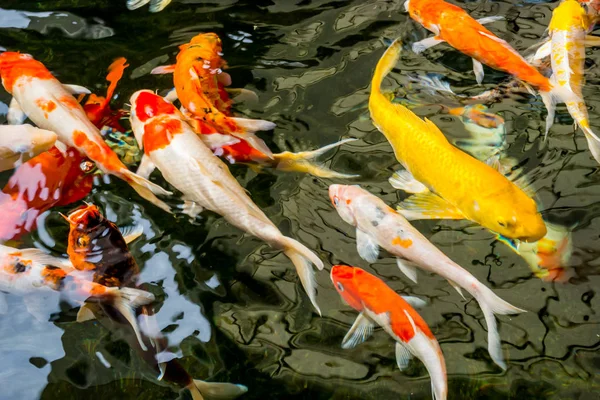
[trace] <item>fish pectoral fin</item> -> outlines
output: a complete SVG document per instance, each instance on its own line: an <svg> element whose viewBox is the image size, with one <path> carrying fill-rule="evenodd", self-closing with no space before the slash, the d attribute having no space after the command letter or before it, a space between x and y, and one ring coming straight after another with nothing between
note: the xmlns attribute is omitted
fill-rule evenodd
<svg viewBox="0 0 600 400"><path fill-rule="evenodd" d="M77 314L76 320L78 323L82 323L87 321L96 319L95 315L88 304L83 304L80 308Z"/></svg>
<svg viewBox="0 0 600 400"><path fill-rule="evenodd" d="M66 157L68 148L67 145L62 142L57 140L54 145L61 154Z"/></svg>
<svg viewBox="0 0 600 400"><path fill-rule="evenodd" d="M146 4L150 2L150 0L127 0L127 8L130 10L134 10L145 5Z"/></svg>
<svg viewBox="0 0 600 400"><path fill-rule="evenodd" d="M9 108L7 114L7 121L9 125L18 125L23 123L27 117L27 116L16 99L12 98L10 102Z"/></svg>
<svg viewBox="0 0 600 400"><path fill-rule="evenodd" d="M399 268L407 277L415 283L417 283L417 270L416 266L412 263L406 260L397 257L396 261Z"/></svg>
<svg viewBox="0 0 600 400"><path fill-rule="evenodd" d="M137 239L144 233L144 229L142 224L138 224L136 225L132 225L121 227L119 229L126 243L129 244Z"/></svg>
<svg viewBox="0 0 600 400"><path fill-rule="evenodd" d="M178 100L178 96L177 92L175 88L172 88L166 95L164 98L168 101L172 103Z"/></svg>
<svg viewBox="0 0 600 400"><path fill-rule="evenodd" d="M477 83L481 85L482 82L484 77L484 72L482 63L477 60L473 58L472 60L473 64L473 70L475 74Z"/></svg>
<svg viewBox="0 0 600 400"><path fill-rule="evenodd" d="M148 179L156 167L148 155L144 154L141 159L136 174L144 178L144 179Z"/></svg>
<svg viewBox="0 0 600 400"><path fill-rule="evenodd" d="M379 253L379 245L375 238L363 231L358 228L356 232L357 245L357 249L360 256L362 258L366 261L372 263L376 261L378 257Z"/></svg>
<svg viewBox="0 0 600 400"><path fill-rule="evenodd" d="M408 304L414 308L423 308L428 305L428 302L418 297L412 296L401 296L403 300L405 300Z"/></svg>
<svg viewBox="0 0 600 400"><path fill-rule="evenodd" d="M73 95L86 94L91 94L91 91L83 86L71 84L63 84L63 86L67 91Z"/></svg>
<svg viewBox="0 0 600 400"><path fill-rule="evenodd" d="M483 25L490 23L497 22L495 21L500 21L506 19L502 16L488 16L490 17L486 17L478 19L477 18L477 22Z"/></svg>
<svg viewBox="0 0 600 400"><path fill-rule="evenodd" d="M597 47L600 46L600 37L598 36L587 35L585 39L585 46L593 47Z"/></svg>
<svg viewBox="0 0 600 400"><path fill-rule="evenodd" d="M539 47L533 56L531 61L539 61L551 55L551 40L547 40L546 42ZM586 45L587 43L587 37L586 39Z"/></svg>
<svg viewBox="0 0 600 400"><path fill-rule="evenodd" d="M433 36L414 43L413 42L412 48L413 52L417 54L419 54L432 47L445 41L435 36Z"/></svg>
<svg viewBox="0 0 600 400"><path fill-rule="evenodd" d="M199 214L204 210L202 206L195 202L190 200L185 200L182 206L181 205L182 211L182 213L187 215L193 219L196 219Z"/></svg>
<svg viewBox="0 0 600 400"><path fill-rule="evenodd" d="M22 259L32 259L41 264L54 266L59 267L67 272L69 272L74 269L72 263L66 258L57 257L46 253L39 249L35 248L25 249L19 250Z"/></svg>
<svg viewBox="0 0 600 400"><path fill-rule="evenodd" d="M454 281L448 280L449 283L459 294L465 301L466 299L464 295L460 286L456 283Z"/></svg>
<svg viewBox="0 0 600 400"><path fill-rule="evenodd" d="M239 103L243 102L246 103L248 102L253 103L257 103L259 100L258 95L253 91L247 89L239 88L228 88L224 90L230 95L230 97L234 103Z"/></svg>
<svg viewBox="0 0 600 400"><path fill-rule="evenodd" d="M174 73L176 65L177 64L174 64L170 65L164 65L158 66L152 69L150 73L151 74L170 74Z"/></svg>
<svg viewBox="0 0 600 400"><path fill-rule="evenodd" d="M249 389L245 386L240 384L236 384L220 382L208 382L201 380L194 380L193 382L196 388L201 394L205 400L218 400L233 399L245 394Z"/></svg>
<svg viewBox="0 0 600 400"><path fill-rule="evenodd" d="M412 195L399 204L396 210L408 220L429 219L464 219L464 217L460 210L455 207L439 196L431 192L425 192Z"/></svg>
<svg viewBox="0 0 600 400"><path fill-rule="evenodd" d="M344 349L348 349L353 348L359 344L367 340L371 335L374 329L375 324L370 318L366 316L362 313L360 313L347 333L343 339L341 347Z"/></svg>
<svg viewBox="0 0 600 400"><path fill-rule="evenodd" d="M396 189L405 191L405 192L414 194L419 193L429 192L429 189L427 187L417 180L414 177L408 170L403 170L401 171L396 171L389 179L390 185Z"/></svg>
<svg viewBox="0 0 600 400"><path fill-rule="evenodd" d="M399 342L396 342L395 348L396 360L398 366L401 371L407 368L413 356L405 345Z"/></svg>

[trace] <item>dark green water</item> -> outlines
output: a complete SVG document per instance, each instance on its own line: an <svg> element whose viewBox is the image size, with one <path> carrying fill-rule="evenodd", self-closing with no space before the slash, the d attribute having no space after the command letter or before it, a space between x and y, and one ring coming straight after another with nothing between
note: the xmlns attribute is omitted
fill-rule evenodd
<svg viewBox="0 0 600 400"><path fill-rule="evenodd" d="M530 312L498 319L508 369L505 373L489 360L483 316L475 301L462 299L441 277L420 273L418 286L407 280L386 252L371 266L358 258L353 230L339 218L326 196L330 180L275 170L255 171L239 164L230 168L255 201L282 230L317 252L328 268L340 262L362 267L384 278L394 290L428 299L430 305L420 312L439 341L446 359L450 399L600 399L600 304L595 292L600 282L600 176L580 131L574 137L572 123L563 107L547 142L542 141L544 110L540 99L521 95L493 105L490 110L505 116L508 130L508 155L521 161L535 188L545 220L573 226L573 254L568 264L569 281L565 283L543 282L533 274L525 262L481 228L465 221L416 222L415 226L452 258L507 301ZM174 61L177 47L199 32L214 31L221 36L235 87L251 89L259 95L258 103L238 105L237 112L273 121L278 125L273 134L261 134L274 151L314 149L347 137L360 138L332 154L329 165L340 172L361 174L356 182L392 205L405 196L391 189L386 179L398 166L390 146L371 124L365 107L372 70L384 50L383 38L422 39L426 32L408 20L400 1L240 1L204 2L197 0L176 0L163 12L151 15L146 8L128 12L123 0L56 1L0 0L0 47L29 53L46 64L62 82L83 85L98 93L104 92L106 68L116 57L126 57L131 65L118 87L116 105L123 105L135 90L171 88L171 77L148 75L152 67ZM140 280L149 284L161 305L157 317L172 347L195 378L242 383L250 389L243 399L429 399L430 379L423 365L415 360L404 373L395 366L394 341L379 329L368 342L346 352L339 344L356 316L333 289L327 271L316 274L323 317L314 312L287 257L234 228L212 213L204 213L198 221L169 216L140 199L125 183L112 179L99 180L88 198L121 226L143 222L146 234L130 247L143 270ZM47 299L49 320L40 322L27 312L21 298L8 295L9 313L0 316L0 399L178 399L177 389L158 383L124 341L95 322L75 323L76 309ZM508 20L491 25L492 30L521 51L540 38L557 3L477 1L459 4L476 16L505 15ZM389 85L407 84L406 73L436 72L445 75L455 87L477 93L470 60L443 45L420 56L406 50ZM80 205L75 204L46 213L37 232L23 238L22 247L37 246L65 254L67 227L58 214ZM585 95L593 128L599 129L599 53L589 50ZM418 110L451 136L464 135L463 123L433 107ZM486 68L485 89L494 87L507 76ZM157 172L152 179L166 187L166 183ZM7 105L10 98L2 91L0 98ZM98 353L111 364L106 368ZM3 187L10 173L0 179Z"/></svg>

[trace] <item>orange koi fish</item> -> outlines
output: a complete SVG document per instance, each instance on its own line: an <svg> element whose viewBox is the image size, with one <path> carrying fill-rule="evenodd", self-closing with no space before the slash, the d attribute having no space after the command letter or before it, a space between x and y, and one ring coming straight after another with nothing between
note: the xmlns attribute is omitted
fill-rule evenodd
<svg viewBox="0 0 600 400"><path fill-rule="evenodd" d="M227 66L223 58L221 39L214 33L206 33L195 36L189 43L181 45L175 66L161 67L155 69L152 73L168 73L173 72L175 90L182 105L189 114L212 126L216 132L233 136L245 140L251 146L271 159L272 153L263 141L254 134L254 132L271 130L275 127L274 123L267 121L232 117L222 111L229 108L231 101L222 99L223 86L228 86L231 82L230 76L222 71Z"/></svg>
<svg viewBox="0 0 600 400"><path fill-rule="evenodd" d="M445 361L440 346L426 323L404 298L394 291L380 279L360 268L340 265L334 265L331 270L331 279L337 291L346 303L360 313L341 344L343 348L351 348L368 339L377 324L396 341L395 351L397 364L401 371L407 368L412 356L416 357L423 362L431 378L433 400L447 400L447 382Z"/></svg>
<svg viewBox="0 0 600 400"><path fill-rule="evenodd" d="M42 63L33 59L32 55L10 52L0 53L0 72L3 86L14 97L9 111L12 121L21 120L28 116L38 127L53 131L57 134L60 142L76 149L87 156L91 160L104 172L114 175L126 181L144 198L161 208L168 210L168 206L156 197L154 193L166 195L172 194L159 186L143 178L128 170L115 153L104 141L98 129L87 117L86 113L71 93L71 89L61 84L48 70Z"/></svg>
<svg viewBox="0 0 600 400"><path fill-rule="evenodd" d="M523 82L532 86L538 90L548 111L546 122L546 134L553 123L555 106L557 102L573 101L577 99L576 94L554 83L544 76L505 41L499 38L482 25L499 19L492 17L475 20L462 8L442 0L406 0L405 7L411 18L436 35L413 44L413 49L417 54L439 43L445 42L457 50L473 58L473 67L478 84L482 82L484 75L482 63L490 67L513 75Z"/></svg>
<svg viewBox="0 0 600 400"><path fill-rule="evenodd" d="M134 278L139 274L139 267L128 249L127 242L115 224L107 220L94 205L86 205L65 217L70 226L67 251L74 268L81 271L86 271L93 275L93 281L109 287L131 287L135 285ZM159 377L189 390L194 400L201 400L210 395L221 398L234 398L246 392L246 386L226 383L212 383L193 379L177 359L161 362L161 353L167 349L166 339L161 335L154 318L152 308L148 305L141 306L139 319L144 327L143 332L139 329L135 311L131 308L118 308L106 303L86 303L78 312L78 321L82 322L93 319L98 319L100 323L110 329L124 330L119 317L124 317L133 329L135 336L125 335L131 347L135 348L143 359L155 370ZM156 335L151 337L146 332L152 332Z"/></svg>
<svg viewBox="0 0 600 400"><path fill-rule="evenodd" d="M488 330L488 350L493 361L502 368L507 369L502 354L500 339L494 314L516 314L524 311L503 300L466 270L454 262L428 240L401 215L393 210L377 197L357 186L331 185L329 189L329 195L333 205L342 219L356 228L357 248L360 257L371 263L377 261L380 246L397 257L397 265L406 276L416 283L417 279L416 267L435 273L446 279L462 295L462 288L471 294L477 301L483 312Z"/></svg>
<svg viewBox="0 0 600 400"><path fill-rule="evenodd" d="M127 113L123 110L114 111L110 109L109 104L112 98L117 85L123 75L124 70L129 66L125 58L122 57L115 60L109 67L106 79L110 84L104 97L91 94L83 107L89 119L96 127L100 128L108 126L120 132L124 132L125 130L118 121Z"/></svg>

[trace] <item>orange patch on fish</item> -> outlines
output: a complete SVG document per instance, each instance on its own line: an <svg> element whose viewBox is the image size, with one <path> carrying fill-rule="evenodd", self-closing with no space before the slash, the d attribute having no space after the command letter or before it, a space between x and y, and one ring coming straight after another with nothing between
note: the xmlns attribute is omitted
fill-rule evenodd
<svg viewBox="0 0 600 400"><path fill-rule="evenodd" d="M174 119L170 119L166 120L162 119L154 120L144 126L144 134L143 141L145 154L148 154L153 151L164 148L169 145L174 136L182 132L182 126L181 121Z"/></svg>
<svg viewBox="0 0 600 400"><path fill-rule="evenodd" d="M45 282L52 285L57 288L60 284L67 275L65 271L58 267L48 265L42 270L41 274Z"/></svg>
<svg viewBox="0 0 600 400"><path fill-rule="evenodd" d="M2 82L6 90L11 94L15 84L21 77L35 78L44 80L49 79L54 79L54 77L43 64L35 60L29 55L16 52L5 52L0 55L0 74L2 77Z"/></svg>
<svg viewBox="0 0 600 400"><path fill-rule="evenodd" d="M35 104L43 111L44 111L44 115L46 119L48 118L48 114L57 108L56 103L51 100L46 100L42 98L38 98L40 99L35 100Z"/></svg>
<svg viewBox="0 0 600 400"><path fill-rule="evenodd" d="M398 245L404 248L409 248L413 243L414 242L410 239L403 239L398 236L394 238L393 237L392 244L394 245Z"/></svg>
<svg viewBox="0 0 600 400"><path fill-rule="evenodd" d="M63 95L58 99L61 103L69 108L73 109L81 107L79 103L73 96L69 95Z"/></svg>
<svg viewBox="0 0 600 400"><path fill-rule="evenodd" d="M116 172L125 168L116 154L105 142L100 139L101 143L97 143L94 141L89 139L87 135L83 132L76 129L73 133L73 143L80 149L92 160L100 164L110 171Z"/></svg>
<svg viewBox="0 0 600 400"><path fill-rule="evenodd" d="M136 115L141 122L144 122L153 117L165 114L176 114L176 108L170 103L165 100L161 97L150 92L141 92L136 101L135 109Z"/></svg>

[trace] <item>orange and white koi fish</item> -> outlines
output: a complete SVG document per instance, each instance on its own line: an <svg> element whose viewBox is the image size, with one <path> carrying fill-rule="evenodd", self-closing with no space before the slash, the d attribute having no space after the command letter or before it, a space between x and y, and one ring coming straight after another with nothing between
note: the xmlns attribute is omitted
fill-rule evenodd
<svg viewBox="0 0 600 400"><path fill-rule="evenodd" d="M398 268L412 281L417 282L416 266L444 277L462 296L462 287L476 299L482 309L488 329L488 349L493 361L502 368L507 369L503 359L499 335L494 314L516 314L524 311L504 301L467 271L454 262L430 242L401 215L395 212L380 199L357 186L331 185L329 189L329 196L338 213L343 220L356 228L358 254L370 263L377 261L380 246L397 257Z"/></svg>
<svg viewBox="0 0 600 400"><path fill-rule="evenodd" d="M311 263L321 270L324 264L314 253L294 239L284 236L247 194L245 190L232 175L226 165L217 157L211 151L185 121L183 116L172 104L150 91L142 90L133 94L130 100L131 108L130 120L135 137L145 154L140 166L147 174L156 166L161 171L165 179L182 193L186 202L187 213L194 217L203 209L208 209L221 215L233 225L263 240L272 246L283 250L285 255L293 262L302 283L312 303L320 313L316 300L316 288Z"/></svg>
<svg viewBox="0 0 600 400"><path fill-rule="evenodd" d="M440 346L426 323L410 304L388 286L380 279L360 268L340 265L334 265L331 270L330 276L335 288L346 303L360 313L342 343L342 348L352 348L368 339L377 324L396 341L395 350L397 364L401 371L407 367L413 355L423 362L431 378L433 400L447 400L447 382L445 361Z"/></svg>
<svg viewBox="0 0 600 400"><path fill-rule="evenodd" d="M598 163L600 163L600 139L591 129L588 116L587 107L583 99L582 88L584 83L585 45L591 45L600 46L600 37L586 36L589 29L589 21L585 9L575 0L565 0L554 10L549 27L550 42L538 49L533 59L541 59L549 55L551 56L552 76L551 80L557 85L573 92L578 96L576 100L566 102L567 109L577 124L583 131L591 152Z"/></svg>
<svg viewBox="0 0 600 400"><path fill-rule="evenodd" d="M493 168L453 146L435 124L428 120L423 120L402 105L391 103L381 92L380 88L383 77L389 73L399 58L401 44L397 40L386 51L377 65L373 78L369 104L370 114L375 126L384 134L394 149L396 157L405 169L391 181L393 187L415 194L401 203L399 211L408 219L467 219L475 222L494 232L509 238L527 241L537 241L545 235L546 228L534 200L515 184Z"/></svg>
<svg viewBox="0 0 600 400"><path fill-rule="evenodd" d="M513 75L523 82L536 88L539 92L548 111L546 122L546 134L552 125L556 103L576 100L577 96L572 92L554 84L527 61L505 41L499 38L483 26L483 24L498 20L498 17L491 17L475 20L462 8L442 0L406 0L405 7L411 18L436 35L413 44L413 50L418 53L439 43L445 42L457 50L473 59L473 67L478 84L482 82L484 75L482 64L507 73Z"/></svg>
<svg viewBox="0 0 600 400"><path fill-rule="evenodd" d="M138 329L138 318L127 310L119 309L108 303L88 303L80 308L77 319L79 323L96 318L104 326L111 330L116 329L123 333L130 345L156 371L159 380L163 379L189 390L194 400L203 400L205 395L224 399L237 397L247 391L246 386L227 383L217 383L194 380L176 358L170 357L165 361L161 361L167 348L167 340L161 335L151 305L143 305L139 311L139 320L144 329ZM136 237L135 231L127 237L122 234L114 223L106 219L94 205L87 205L65 216L70 226L67 251L74 268L80 271L86 271L93 276L93 281L122 289L139 290L128 288L135 285L134 279L139 273L139 268L126 243ZM125 329L120 323L119 312L129 323ZM130 335L129 325L133 328L134 335Z"/></svg>
<svg viewBox="0 0 600 400"><path fill-rule="evenodd" d="M590 31L594 28L594 26L600 19L600 0L579 0L579 3L586 7L587 15L589 19L590 25L589 27Z"/></svg>
<svg viewBox="0 0 600 400"><path fill-rule="evenodd" d="M127 0L127 8L130 10L134 10L144 6L150 2L149 12L158 12L163 10L172 0Z"/></svg>
<svg viewBox="0 0 600 400"><path fill-rule="evenodd" d="M173 73L175 90L182 105L189 114L210 125L219 133L234 136L244 140L251 146L271 159L272 153L263 140L257 137L254 132L271 130L275 127L274 123L268 121L233 117L222 111L229 106L228 100L224 100L221 95L224 86L228 86L231 82L230 76L222 70L227 66L222 57L222 46L220 38L214 33L204 33L196 36L188 43L181 45L175 66L160 67L153 70L153 73Z"/></svg>
<svg viewBox="0 0 600 400"><path fill-rule="evenodd" d="M4 125L0 126L0 171L9 170L50 149L56 141L57 135L53 132L47 130L39 129L27 124L23 125Z"/></svg>
<svg viewBox="0 0 600 400"><path fill-rule="evenodd" d="M53 131L57 134L59 142L77 149L95 163L102 171L116 176L126 181L143 197L159 207L168 210L168 206L156 197L154 193L167 195L171 193L128 170L118 157L103 140L98 128L87 118L86 113L71 93L74 90L82 92L79 88L72 89L61 84L42 63L33 59L32 55L10 52L0 53L0 72L3 86L13 97L9 113L9 120L16 121L29 117L38 127Z"/></svg>
<svg viewBox="0 0 600 400"><path fill-rule="evenodd" d="M128 288L109 287L93 282L77 272L69 260L51 256L38 249L17 249L0 245L0 291L22 296L38 293L44 290L58 291L67 296L69 300L80 302L103 302L108 303L119 309L134 309L139 306L153 302L155 297L151 293L136 289ZM3 296L0 300L4 301Z"/></svg>

